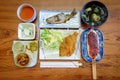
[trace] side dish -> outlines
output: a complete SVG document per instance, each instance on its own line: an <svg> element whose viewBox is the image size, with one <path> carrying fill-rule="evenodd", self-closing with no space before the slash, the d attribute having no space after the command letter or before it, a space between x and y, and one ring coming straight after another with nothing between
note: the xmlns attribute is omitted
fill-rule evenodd
<svg viewBox="0 0 120 80"><path fill-rule="evenodd" d="M29 63L30 59L28 55L29 54L23 53L19 53L16 57L16 62L18 65L22 67L23 66L25 66Z"/></svg>
<svg viewBox="0 0 120 80"><path fill-rule="evenodd" d="M18 7L17 12L17 14L18 18L24 22L33 22L36 18L36 9L30 4L25 3L23 4L22 4Z"/></svg>
<svg viewBox="0 0 120 80"><path fill-rule="evenodd" d="M16 54L17 53L25 52L25 48L26 49L24 44L20 42L16 42L13 46L13 50Z"/></svg>
<svg viewBox="0 0 120 80"><path fill-rule="evenodd" d="M22 19L27 20L31 19L33 17L34 13L34 12L33 8L29 6L26 6L22 8L20 15Z"/></svg>
<svg viewBox="0 0 120 80"><path fill-rule="evenodd" d="M37 62L38 54L38 41L13 41L13 48L12 46L14 61L15 65L19 67L30 67L34 66Z"/></svg>
<svg viewBox="0 0 120 80"><path fill-rule="evenodd" d="M90 1L92 2L88 2L84 7L82 11L82 16L81 16L83 21L88 25L92 27L93 25L95 27L100 25L104 23L106 20L108 16L108 12L106 7L105 6L105 5L100 2L96 1Z"/></svg>
<svg viewBox="0 0 120 80"><path fill-rule="evenodd" d="M27 46L26 48L32 52L33 54L33 52L38 50L38 43L33 41L34 42L30 42Z"/></svg>
<svg viewBox="0 0 120 80"><path fill-rule="evenodd" d="M19 26L18 29L18 38L21 39L26 39L24 40L28 39L26 40L30 39L34 39L35 37L35 25L32 23L21 23L17 26Z"/></svg>

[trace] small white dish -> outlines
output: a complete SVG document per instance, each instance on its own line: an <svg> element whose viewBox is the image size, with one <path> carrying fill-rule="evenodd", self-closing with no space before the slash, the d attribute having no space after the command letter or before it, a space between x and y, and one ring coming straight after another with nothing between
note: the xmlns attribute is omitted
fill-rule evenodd
<svg viewBox="0 0 120 80"><path fill-rule="evenodd" d="M24 22L33 22L36 18L36 9L30 4L25 3L21 5L20 5L17 10L17 14L18 18ZM33 13L31 17L28 18L30 19L23 19L21 15L22 10L27 7L28 7L30 8L29 11L25 10L25 12L24 16L27 16L25 15L29 16L30 13L31 15L30 10L31 9Z"/></svg>
<svg viewBox="0 0 120 80"><path fill-rule="evenodd" d="M35 24L31 23L20 23L18 26L18 37L19 39L30 40L35 38Z"/></svg>
<svg viewBox="0 0 120 80"><path fill-rule="evenodd" d="M73 11L69 10L40 10L39 13L39 19L38 24L40 28L80 28L81 27L80 22L81 22L80 19L80 12L81 11L77 10L77 14L75 16L65 23L57 24L48 24L46 21L46 19L52 16L62 13L67 14L69 14Z"/></svg>
<svg viewBox="0 0 120 80"><path fill-rule="evenodd" d="M13 57L15 65L19 67L32 67L36 65L37 64L38 56L38 41L37 40L29 41L20 41L14 40L16 41L13 41L12 49L13 53ZM24 48L23 46L21 50L21 45L24 45ZM26 58L26 55L28 59L24 59ZM28 60L28 62L25 61Z"/></svg>

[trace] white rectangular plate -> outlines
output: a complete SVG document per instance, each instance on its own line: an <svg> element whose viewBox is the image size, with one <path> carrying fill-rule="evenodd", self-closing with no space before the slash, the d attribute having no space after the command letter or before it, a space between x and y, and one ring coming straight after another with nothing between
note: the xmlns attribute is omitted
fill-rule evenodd
<svg viewBox="0 0 120 80"><path fill-rule="evenodd" d="M67 14L69 14L73 11L71 10L40 10L39 13L39 22L38 23L40 28L79 28L80 26L80 12L81 11L77 10L77 14L72 18L65 23L57 24L48 24L46 21L46 19L52 16L62 13Z"/></svg>
<svg viewBox="0 0 120 80"><path fill-rule="evenodd" d="M57 30L61 32L62 32L63 35L67 36L74 33L74 32L78 32L79 33L77 38L76 47L75 51L74 52L71 56L65 56L63 57L59 56L59 50L48 50L42 49L44 48L40 46L39 49L39 54L40 52L39 57L39 58L43 60L80 60L80 36L83 30L81 29L79 30ZM40 33L41 34L43 30L41 28ZM41 46L41 41L40 44Z"/></svg>

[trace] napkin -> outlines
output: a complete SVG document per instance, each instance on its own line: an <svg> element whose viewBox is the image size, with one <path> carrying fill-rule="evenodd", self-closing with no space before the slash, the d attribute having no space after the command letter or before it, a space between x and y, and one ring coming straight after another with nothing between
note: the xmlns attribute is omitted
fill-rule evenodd
<svg viewBox="0 0 120 80"><path fill-rule="evenodd" d="M76 61L63 61L65 62L61 61L52 62L54 61L50 62L51 61L41 61L40 64L40 68L78 68L83 65L81 64L83 63Z"/></svg>

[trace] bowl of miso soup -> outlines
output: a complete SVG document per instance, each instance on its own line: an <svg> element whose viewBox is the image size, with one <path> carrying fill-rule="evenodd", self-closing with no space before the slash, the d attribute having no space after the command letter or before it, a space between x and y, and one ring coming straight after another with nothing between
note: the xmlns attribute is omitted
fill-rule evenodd
<svg viewBox="0 0 120 80"><path fill-rule="evenodd" d="M36 18L36 10L31 4L23 3L25 4L20 5L17 10L17 14L18 18L24 22L33 22Z"/></svg>
<svg viewBox="0 0 120 80"><path fill-rule="evenodd" d="M81 12L81 15L82 21L86 24L91 27L96 27L101 25L107 20L108 16L108 11L105 5L102 3L98 1L91 1L87 3L86 3L83 8Z"/></svg>

